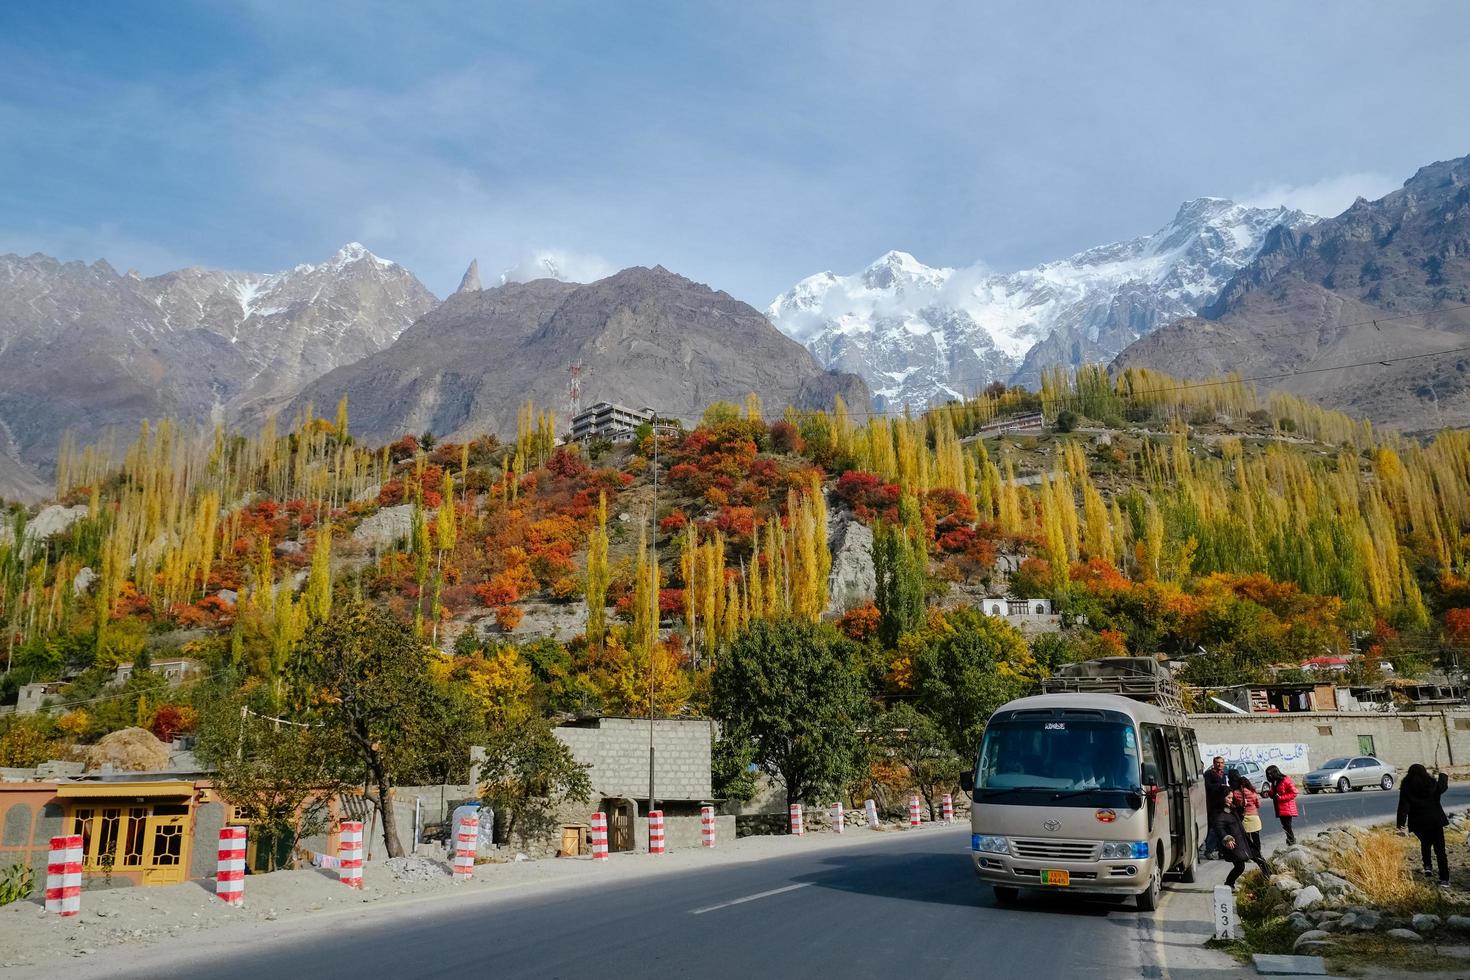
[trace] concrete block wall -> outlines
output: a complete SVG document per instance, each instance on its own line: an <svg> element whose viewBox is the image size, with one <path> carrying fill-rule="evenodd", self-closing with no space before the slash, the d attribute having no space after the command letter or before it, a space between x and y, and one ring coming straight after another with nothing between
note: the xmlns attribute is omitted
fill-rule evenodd
<svg viewBox="0 0 1470 980"><path fill-rule="evenodd" d="M1358 712L1314 712L1240 715L1226 714L1198 714L1189 716L1200 743L1306 743L1311 767L1316 767L1331 758L1359 754L1359 735L1373 737L1375 755L1401 772L1414 762L1443 767L1470 765L1470 711L1398 713Z"/></svg>
<svg viewBox="0 0 1470 980"><path fill-rule="evenodd" d="M605 797L647 798L648 792L648 764L649 726L647 720L623 718L602 718L587 726L563 726L555 730L556 736L569 747L577 760L590 766L589 777L595 794ZM713 795L711 768L712 722L702 719L666 719L654 721L655 771L656 794L662 799L683 800L707 800Z"/></svg>

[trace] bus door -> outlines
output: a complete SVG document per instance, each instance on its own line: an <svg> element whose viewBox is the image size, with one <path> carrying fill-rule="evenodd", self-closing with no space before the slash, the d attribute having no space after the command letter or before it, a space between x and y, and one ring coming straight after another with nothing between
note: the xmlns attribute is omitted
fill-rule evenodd
<svg viewBox="0 0 1470 980"><path fill-rule="evenodd" d="M1169 766L1168 790L1170 805L1170 832L1177 864L1182 868L1188 863L1185 856L1193 853L1199 842L1191 839L1192 822L1190 818L1189 783L1189 772L1184 746L1179 729L1171 728L1166 732Z"/></svg>
<svg viewBox="0 0 1470 980"><path fill-rule="evenodd" d="M1147 724L1143 726L1143 782L1157 788L1156 797L1148 802L1149 832L1153 839L1164 827L1168 828L1168 846L1175 855L1179 852L1183 807L1176 791L1178 783L1171 772L1171 760L1164 730L1159 726ZM1162 870L1169 870L1172 865L1171 854L1161 854L1156 856Z"/></svg>

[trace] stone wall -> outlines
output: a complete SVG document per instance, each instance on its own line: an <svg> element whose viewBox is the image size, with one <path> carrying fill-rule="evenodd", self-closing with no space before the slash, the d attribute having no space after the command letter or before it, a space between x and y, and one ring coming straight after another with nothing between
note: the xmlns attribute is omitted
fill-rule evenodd
<svg viewBox="0 0 1470 980"><path fill-rule="evenodd" d="M1240 715L1226 714L1197 714L1189 716L1201 743L1305 743L1308 747L1309 761L1313 768L1334 757L1360 754L1359 736L1372 736L1375 755L1401 771L1416 762L1444 767L1470 764L1470 711L1437 713L1315 712Z"/></svg>
<svg viewBox="0 0 1470 980"><path fill-rule="evenodd" d="M579 761L590 766L589 776L595 796L645 799L648 795L649 724L647 720L605 717L585 723L557 727L555 733ZM711 752L713 722L702 719L667 719L654 721L655 771L655 790L660 799L696 801L712 798Z"/></svg>

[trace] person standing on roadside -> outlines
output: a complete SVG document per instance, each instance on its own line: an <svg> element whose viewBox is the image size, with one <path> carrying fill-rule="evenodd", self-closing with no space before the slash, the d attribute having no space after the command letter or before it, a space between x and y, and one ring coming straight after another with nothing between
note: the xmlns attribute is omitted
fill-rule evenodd
<svg viewBox="0 0 1470 980"><path fill-rule="evenodd" d="M1401 784L1396 824L1400 833L1410 832L1420 840L1423 874L1428 877L1432 876L1431 851L1437 862L1439 887L1448 887L1450 883L1444 828L1449 822L1441 803L1441 798L1448 788L1448 775L1442 772L1436 777L1431 776L1424 765L1416 763L1410 766Z"/></svg>
<svg viewBox="0 0 1470 980"><path fill-rule="evenodd" d="M1296 843L1292 822L1299 812L1297 801L1297 790L1290 778L1273 764L1266 769L1267 784L1260 795L1272 799L1277 817L1281 824L1288 847Z"/></svg>
<svg viewBox="0 0 1470 980"><path fill-rule="evenodd" d="M1254 860L1263 860L1260 833L1262 829L1262 822L1259 814L1260 798L1249 778L1232 772L1230 779L1231 793L1229 797L1229 808L1239 816Z"/></svg>
<svg viewBox="0 0 1470 980"><path fill-rule="evenodd" d="M1216 756L1204 776L1206 800L1206 812L1208 828L1205 845L1205 857L1212 858L1219 852L1220 835L1217 829L1218 816L1226 809L1230 790L1225 765L1225 759L1221 756Z"/></svg>

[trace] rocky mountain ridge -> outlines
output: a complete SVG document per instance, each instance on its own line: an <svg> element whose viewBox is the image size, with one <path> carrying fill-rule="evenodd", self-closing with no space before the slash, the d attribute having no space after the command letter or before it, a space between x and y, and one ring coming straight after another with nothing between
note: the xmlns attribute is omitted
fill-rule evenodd
<svg viewBox="0 0 1470 980"><path fill-rule="evenodd" d="M409 271L353 242L322 263L300 265L281 273L263 274L189 268L146 278L132 272L120 275L107 261L64 263L45 255L0 255L0 430L13 463L43 468L53 462L63 433L69 430L79 442L93 441L113 427L131 431L143 418L233 419L277 409L307 380L388 345L437 300Z"/></svg>
<svg viewBox="0 0 1470 980"><path fill-rule="evenodd" d="M1116 367L1147 365L1192 378L1233 370L1246 377L1271 376L1263 383L1408 432L1470 425L1470 329L1470 156L1422 167L1401 188L1372 203L1361 198L1341 214L1306 228L1278 228L1269 233L1257 257L1238 271L1196 318L1183 319L1126 348L1115 361Z"/></svg>
<svg viewBox="0 0 1470 980"><path fill-rule="evenodd" d="M1318 219L1287 208L1253 208L1215 197L1186 202L1167 225L1150 235L1097 247L1030 269L1000 274L980 268L930 268L904 252L890 251L860 273L843 277L828 271L805 279L773 302L767 314L779 328L808 347L824 366L858 373L868 381L880 408L908 404L916 407L968 395L994 380L1035 386L1043 368L1108 359L1136 339L1179 317L1192 315L1213 298L1230 276L1252 259L1273 227L1300 228Z"/></svg>
<svg viewBox="0 0 1470 980"><path fill-rule="evenodd" d="M837 394L856 408L868 402L868 390L856 376L823 371L805 349L776 330L758 311L726 294L658 267L633 267L587 285L546 278L475 290L471 274L457 292L410 327L389 348L332 371L305 387L290 406L293 411L310 402L328 406L344 395L350 399L353 434L374 442L428 429L440 437L462 438L488 432L514 436L517 410L527 399L558 414L559 428L566 428L569 367L580 362L583 406L604 400L656 408L662 415L694 421L712 401L743 401L748 392L758 393L770 413L788 406L829 407Z"/></svg>

